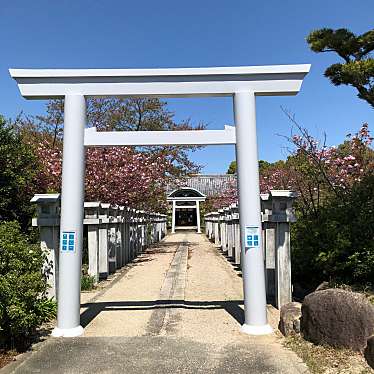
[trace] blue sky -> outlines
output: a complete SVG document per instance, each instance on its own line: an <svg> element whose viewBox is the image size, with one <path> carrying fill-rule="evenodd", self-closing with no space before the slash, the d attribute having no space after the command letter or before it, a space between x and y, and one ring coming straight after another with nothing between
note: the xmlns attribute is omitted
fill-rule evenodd
<svg viewBox="0 0 374 374"><path fill-rule="evenodd" d="M31 115L43 112L45 103L41 101L26 101L20 95L14 81L9 77L8 68L120 68L225 66L312 63L312 68L305 80L301 92L295 97L265 97L257 99L257 114L259 157L269 161L285 158L287 143L279 134L289 135L291 124L282 111L281 106L294 113L299 123L317 135L327 132L329 144L334 145L342 141L347 133L356 131L364 121L374 125L374 110L365 102L357 98L355 90L348 87L334 87L323 75L325 68L339 59L334 54L315 54L310 51L305 41L307 34L314 29L324 27L338 28L345 27L356 33L362 33L373 28L374 0L347 1L327 0L302 1L286 0L251 1L247 0L132 1L110 0L62 0L58 1L36 0L32 1L2 0L0 7L0 113L7 117L13 117L21 111ZM231 98L218 98L204 99L169 99L170 109L174 111L178 121L189 117L195 123L202 121L208 123L208 128L223 128L223 124L233 124L232 103ZM235 156L233 147L228 146L206 148L193 154L192 158L205 166L203 173L216 173L225 172L229 163Z"/></svg>

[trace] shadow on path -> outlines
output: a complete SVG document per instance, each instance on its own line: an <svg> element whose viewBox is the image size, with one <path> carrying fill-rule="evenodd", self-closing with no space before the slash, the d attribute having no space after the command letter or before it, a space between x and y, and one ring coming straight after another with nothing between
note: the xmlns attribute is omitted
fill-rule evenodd
<svg viewBox="0 0 374 374"><path fill-rule="evenodd" d="M200 309L205 310L224 309L240 324L244 324L244 310L239 306L244 304L242 300L219 301L196 301L174 300L157 300L153 301L122 301L100 302L87 303L80 306L87 309L81 313L81 323L82 327L85 327L103 311L122 311L126 310L130 311L143 310L168 309Z"/></svg>

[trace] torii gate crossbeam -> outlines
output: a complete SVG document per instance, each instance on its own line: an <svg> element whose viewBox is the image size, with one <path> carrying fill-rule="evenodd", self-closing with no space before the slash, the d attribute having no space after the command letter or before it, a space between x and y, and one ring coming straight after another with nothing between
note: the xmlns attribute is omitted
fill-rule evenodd
<svg viewBox="0 0 374 374"><path fill-rule="evenodd" d="M80 282L83 235L84 171L84 150L86 119L86 97L99 96L142 97L170 97L227 96L233 97L236 132L236 149L239 195L240 223L245 322L240 331L256 335L272 333L272 328L267 324L264 262L262 248L259 178L256 130L255 96L295 95L300 90L303 79L310 69L310 65L299 65L249 66L231 67L160 69L10 69L10 75L17 81L21 94L28 99L65 98L64 134L60 236L58 312L57 326L53 331L52 335L68 337L82 335L83 329L80 325ZM71 240L73 250L63 251L62 240ZM185 134L190 138L195 131L191 131L191 135Z"/></svg>
<svg viewBox="0 0 374 374"><path fill-rule="evenodd" d="M236 144L235 127L229 126L225 126L225 130L198 130L176 131L107 131L97 132L95 128L89 128L85 130L84 142L85 146L145 146L180 145L215 145Z"/></svg>

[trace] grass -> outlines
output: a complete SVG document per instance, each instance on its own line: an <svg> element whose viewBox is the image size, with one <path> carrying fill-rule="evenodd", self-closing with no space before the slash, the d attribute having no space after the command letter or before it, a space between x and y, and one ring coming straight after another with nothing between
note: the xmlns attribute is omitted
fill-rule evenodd
<svg viewBox="0 0 374 374"><path fill-rule="evenodd" d="M89 291L94 289L95 287L95 277L87 274L83 274L81 278L81 290L84 291Z"/></svg>
<svg viewBox="0 0 374 374"><path fill-rule="evenodd" d="M374 289L372 285L364 285L366 286L354 284L353 285L349 285L342 283L337 283L331 282L329 286L332 288L338 288L346 290L346 291L357 292L362 294L367 298L370 303L374 304Z"/></svg>
<svg viewBox="0 0 374 374"><path fill-rule="evenodd" d="M354 373L361 374L373 374L374 372L367 364L364 359L363 356L356 352L351 351L347 349L338 349L326 346L318 346L305 340L299 336L294 335L285 338L284 345L294 351L305 363L308 367L311 373L316 374L323 374L327 373L332 374Z"/></svg>

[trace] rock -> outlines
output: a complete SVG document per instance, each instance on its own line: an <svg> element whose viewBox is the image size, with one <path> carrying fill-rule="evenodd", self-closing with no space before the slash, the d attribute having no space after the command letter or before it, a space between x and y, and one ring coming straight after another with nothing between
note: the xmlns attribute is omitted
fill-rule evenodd
<svg viewBox="0 0 374 374"><path fill-rule="evenodd" d="M301 307L301 303L295 302L290 302L281 307L280 314L279 329L284 336L286 336L297 333L296 334L300 333L300 327Z"/></svg>
<svg viewBox="0 0 374 374"><path fill-rule="evenodd" d="M325 290L331 288L329 284L330 283L325 281L323 282L317 287L315 291L320 291Z"/></svg>
<svg viewBox="0 0 374 374"><path fill-rule="evenodd" d="M301 320L301 331L305 339L317 344L327 344L334 347L342 347L349 348L353 350L363 352L366 346L368 337L374 333L374 308L362 294L338 289L328 289L309 294L304 300L301 310L302 314Z"/></svg>
<svg viewBox="0 0 374 374"><path fill-rule="evenodd" d="M374 369L374 335L367 340L367 346L364 353L365 358L368 364Z"/></svg>

